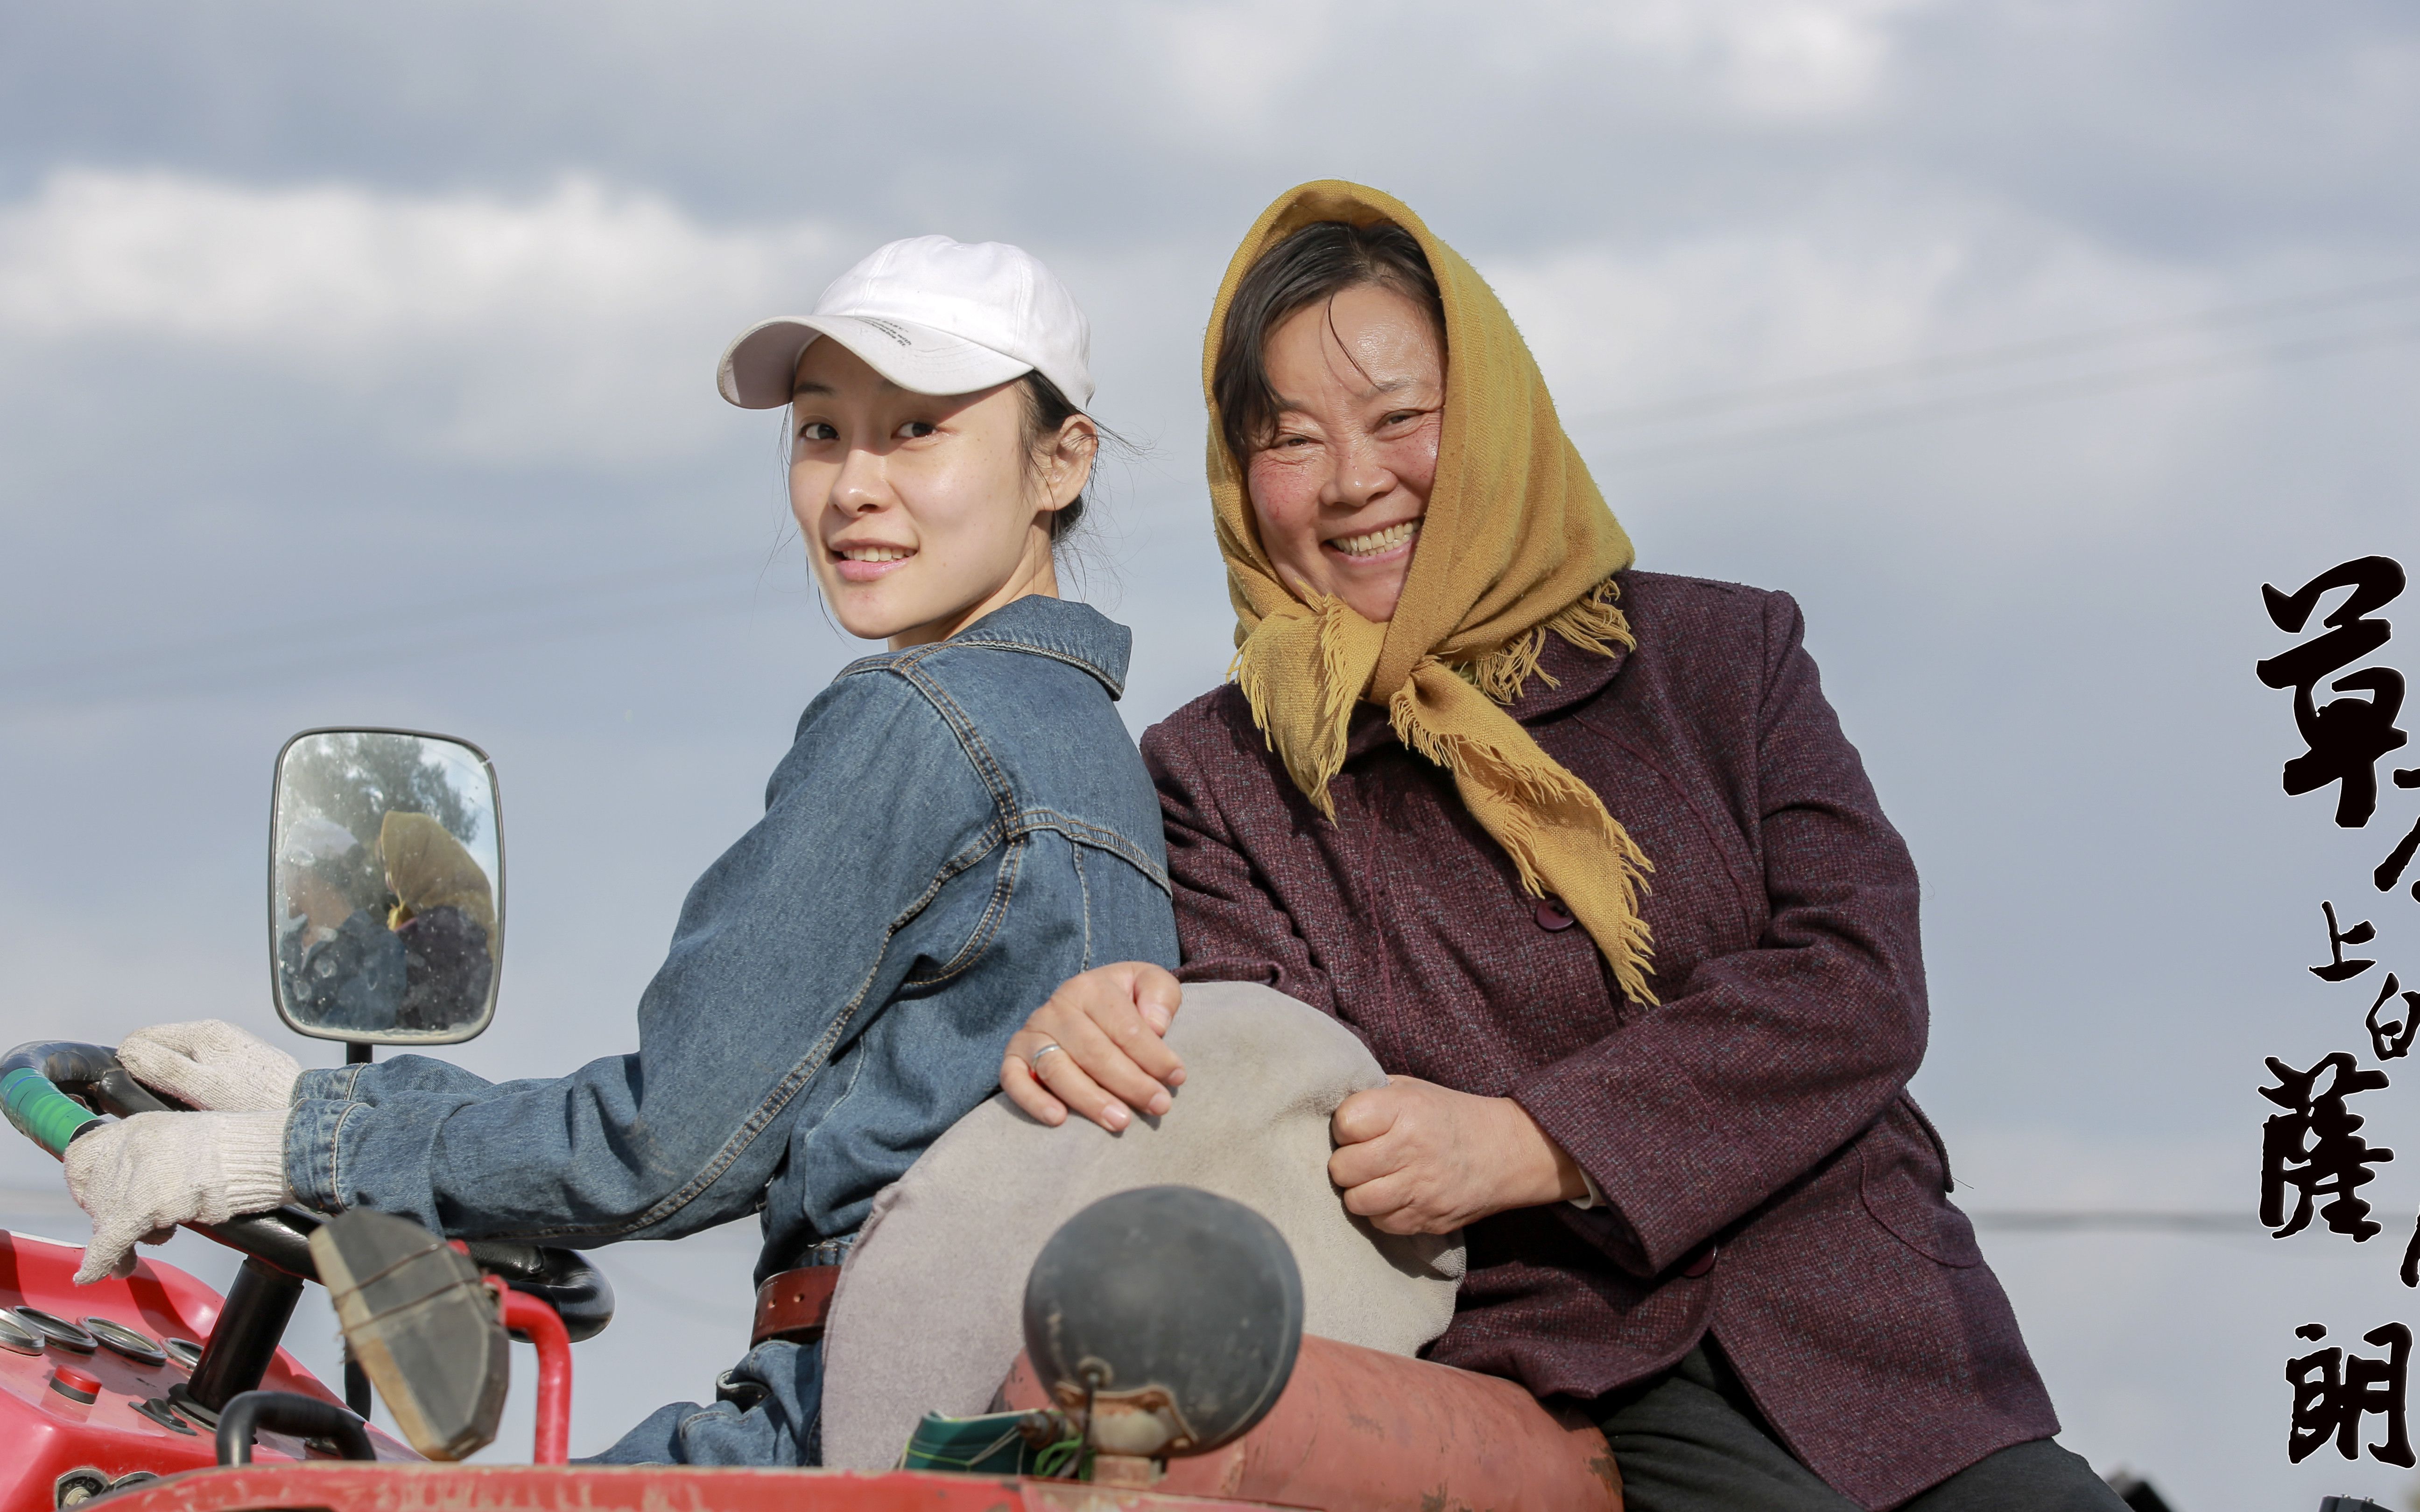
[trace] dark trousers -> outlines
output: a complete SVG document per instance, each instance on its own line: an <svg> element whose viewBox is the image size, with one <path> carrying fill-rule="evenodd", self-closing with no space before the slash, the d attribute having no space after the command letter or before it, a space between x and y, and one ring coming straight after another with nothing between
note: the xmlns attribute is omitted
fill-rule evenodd
<svg viewBox="0 0 2420 1512"><path fill-rule="evenodd" d="M1711 1337L1667 1372L1602 1400L1596 1407L1621 1476L1625 1512L1858 1512L1857 1506L1826 1485L1780 1444ZM2124 1504L2080 1458L2047 1439L2001 1449L1901 1505L1900 1512L2124 1512Z"/></svg>

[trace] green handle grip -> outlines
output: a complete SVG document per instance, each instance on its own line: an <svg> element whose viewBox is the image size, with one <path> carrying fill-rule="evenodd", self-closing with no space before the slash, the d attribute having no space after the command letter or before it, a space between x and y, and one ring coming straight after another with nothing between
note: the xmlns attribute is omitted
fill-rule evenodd
<svg viewBox="0 0 2420 1512"><path fill-rule="evenodd" d="M55 1155L62 1156L70 1139L85 1125L100 1121L100 1117L61 1092L38 1071L22 1066L0 1075L0 1109L17 1130Z"/></svg>

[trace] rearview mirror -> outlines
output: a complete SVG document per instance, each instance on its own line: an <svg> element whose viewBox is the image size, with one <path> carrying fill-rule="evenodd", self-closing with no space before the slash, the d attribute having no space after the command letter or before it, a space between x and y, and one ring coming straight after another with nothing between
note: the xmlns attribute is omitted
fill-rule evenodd
<svg viewBox="0 0 2420 1512"><path fill-rule="evenodd" d="M317 730L295 735L278 755L273 800L269 897L272 977L278 1011L287 1025L303 1035L359 1043L439 1044L466 1041L485 1030L492 1016L500 971L504 903L498 793L492 764L478 748L447 736L387 730Z"/></svg>

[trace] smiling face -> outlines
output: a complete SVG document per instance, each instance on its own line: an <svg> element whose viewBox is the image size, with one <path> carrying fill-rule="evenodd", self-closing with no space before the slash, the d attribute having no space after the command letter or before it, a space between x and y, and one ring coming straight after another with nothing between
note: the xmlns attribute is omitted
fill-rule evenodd
<svg viewBox="0 0 2420 1512"><path fill-rule="evenodd" d="M1440 334L1424 306L1383 285L1361 285L1297 312L1277 327L1267 342L1263 362L1280 404L1273 436L1247 463L1247 482L1264 548L1294 587L1338 597L1367 620L1390 621L1404 584L1435 478L1443 406L1444 354Z"/></svg>
<svg viewBox="0 0 2420 1512"><path fill-rule="evenodd" d="M831 610L852 636L888 641L892 650L945 639L1004 604L1031 594L1057 594L1048 532L1051 515L1081 494L1097 432L1078 415L1038 447L1029 446L1027 398L1017 380L970 393L938 397L912 393L891 383L835 340L814 341L800 357L791 411L790 497L815 578Z"/></svg>

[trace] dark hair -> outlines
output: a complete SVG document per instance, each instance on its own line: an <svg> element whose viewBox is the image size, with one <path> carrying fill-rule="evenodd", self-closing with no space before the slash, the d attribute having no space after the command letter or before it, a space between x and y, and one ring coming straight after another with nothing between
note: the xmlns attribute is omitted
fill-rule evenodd
<svg viewBox="0 0 2420 1512"><path fill-rule="evenodd" d="M1332 221L1308 224L1267 251L1244 275L1226 312L1212 384L1223 439L1239 468L1274 435L1280 402L1266 374L1265 345L1275 329L1295 314L1354 287L1373 285L1392 289L1426 308L1442 337L1445 318L1436 277L1416 238L1402 226L1383 221L1361 226Z"/></svg>
<svg viewBox="0 0 2420 1512"><path fill-rule="evenodd" d="M1024 409L1024 440L1038 472L1042 451L1054 442L1067 420L1083 413L1052 381L1037 370L1028 372L1019 382ZM1090 477L1085 490L1051 516L1050 539L1054 548L1078 528L1089 504Z"/></svg>

